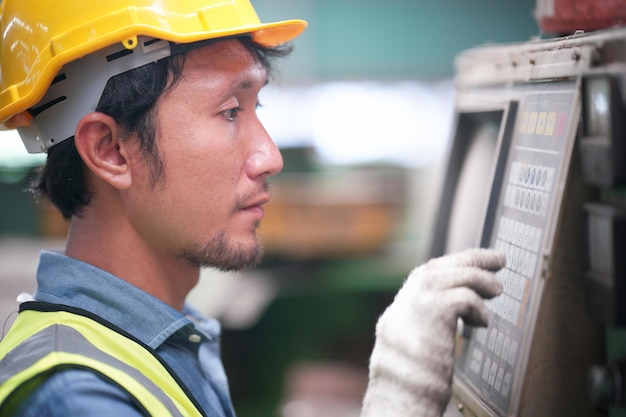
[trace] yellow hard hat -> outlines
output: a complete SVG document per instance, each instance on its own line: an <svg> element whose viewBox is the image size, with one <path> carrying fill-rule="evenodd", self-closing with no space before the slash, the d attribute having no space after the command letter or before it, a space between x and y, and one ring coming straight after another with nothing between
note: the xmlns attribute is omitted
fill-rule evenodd
<svg viewBox="0 0 626 417"><path fill-rule="evenodd" d="M275 46L290 41L301 33L307 25L304 20L291 20L269 23L261 23L249 0L104 0L89 2L82 0L0 0L0 128L13 128L29 124L31 116L25 111L40 102L48 90L55 77L64 66L95 52L120 43L128 50L132 50L138 46L142 37L154 38L178 44L249 33L257 43L267 46Z"/></svg>

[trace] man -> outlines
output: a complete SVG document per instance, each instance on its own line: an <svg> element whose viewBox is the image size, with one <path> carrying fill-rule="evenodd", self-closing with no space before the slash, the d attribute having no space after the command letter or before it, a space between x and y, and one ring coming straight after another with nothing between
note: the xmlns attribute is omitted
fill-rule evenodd
<svg viewBox="0 0 626 417"><path fill-rule="evenodd" d="M201 316L184 300L199 278L200 267L209 266L225 270L242 270L259 262L262 251L255 235L269 197L267 179L282 169L281 155L257 117L258 94L270 76L271 58L287 53L281 46L301 33L307 23L299 20L262 24L247 0L110 0L85 6L77 0L0 1L2 40L0 47L0 123L18 129L28 150L49 154L36 189L51 200L71 222L65 253L42 252L37 274L38 288L31 301L22 303L19 316L0 346L0 416L195 416L234 416L226 378L219 356L219 323ZM483 326L489 318L481 297L494 297L501 289L493 273L504 265L503 255L487 250L475 250L431 261L413 272L379 322L363 416L440 415L449 399L453 365L454 334L458 317Z"/></svg>

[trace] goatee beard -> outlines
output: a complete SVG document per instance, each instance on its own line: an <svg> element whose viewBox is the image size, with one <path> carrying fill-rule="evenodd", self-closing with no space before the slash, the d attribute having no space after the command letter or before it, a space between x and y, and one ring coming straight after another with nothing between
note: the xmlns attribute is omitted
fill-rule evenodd
<svg viewBox="0 0 626 417"><path fill-rule="evenodd" d="M180 257L193 265L200 267L209 267L217 269L224 272L239 271L255 266L261 261L263 254L263 248L260 242L257 240L255 245L248 247L235 243L229 241L225 231L222 231L201 247L186 247L181 253Z"/></svg>

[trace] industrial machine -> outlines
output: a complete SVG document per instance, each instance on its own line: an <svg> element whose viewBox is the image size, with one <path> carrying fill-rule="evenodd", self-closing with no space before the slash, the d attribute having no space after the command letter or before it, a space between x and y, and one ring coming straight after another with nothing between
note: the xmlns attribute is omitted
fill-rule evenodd
<svg viewBox="0 0 626 417"><path fill-rule="evenodd" d="M488 328L463 328L458 335L453 397L445 416L490 417L618 416L626 402L626 367L619 358L626 357L626 346L620 328L626 321L626 194L620 190L626 182L626 28L613 28L515 44L482 46L459 54L456 63L456 123L436 223L431 256L436 256L474 246L498 248L507 254L507 267L498 273L505 293L487 303L493 317Z"/></svg>

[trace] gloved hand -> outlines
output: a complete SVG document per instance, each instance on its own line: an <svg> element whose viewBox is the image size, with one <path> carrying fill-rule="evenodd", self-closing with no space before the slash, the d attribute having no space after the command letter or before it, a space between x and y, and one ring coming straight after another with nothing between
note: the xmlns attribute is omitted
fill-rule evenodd
<svg viewBox="0 0 626 417"><path fill-rule="evenodd" d="M466 324L484 326L488 325L489 313L482 298L492 298L503 290L494 273L505 266L506 261L503 253L489 249L471 249L466 251L434 259L413 270L391 304L377 322L375 344L370 360L369 383L364 399L361 417L438 417L442 415L450 399L454 365L455 336L458 317L462 318Z"/></svg>

